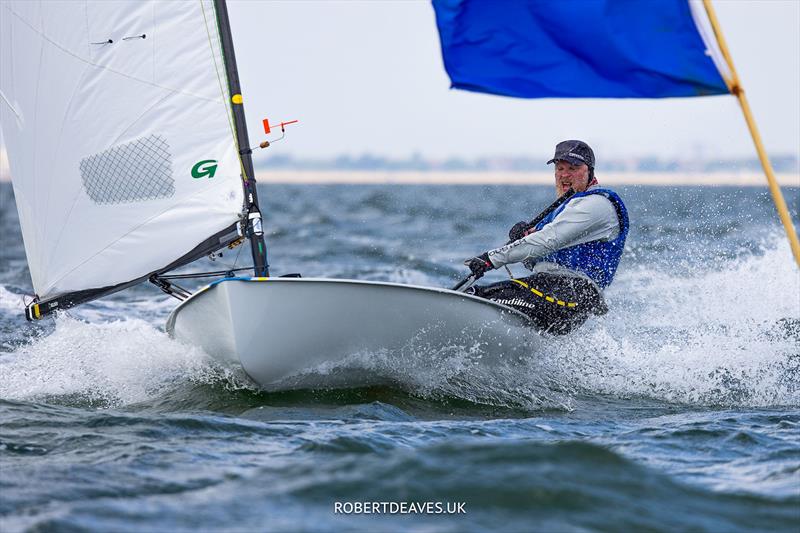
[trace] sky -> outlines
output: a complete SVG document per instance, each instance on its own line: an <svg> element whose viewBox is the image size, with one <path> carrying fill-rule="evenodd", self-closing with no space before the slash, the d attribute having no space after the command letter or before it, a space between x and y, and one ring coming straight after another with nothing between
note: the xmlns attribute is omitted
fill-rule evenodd
<svg viewBox="0 0 800 533"><path fill-rule="evenodd" d="M357 156L367 153L402 159L416 153L428 158L503 156L549 157L556 142L569 138L584 139L594 147L600 167L603 159L654 155L668 159L756 157L755 150L736 99L732 96L659 99L520 99L452 90L442 62L433 8L428 0L228 0L229 9L251 140L254 144L264 138L261 121L301 120L289 129L287 138L268 150L256 152L256 162L265 162L273 153L302 158L327 158L342 154ZM800 154L800 0L714 0L714 5L766 147L771 154Z"/></svg>
<svg viewBox="0 0 800 533"><path fill-rule="evenodd" d="M405 158L415 152L434 158L504 155L547 156L557 141L572 137L589 141L599 158L653 155L671 158L755 157L755 150L736 99L732 96L649 100L569 99L520 99L452 90L442 62L433 8L427 0L284 1L228 0L250 136L254 142L263 138L262 117L275 121L297 118L302 122L288 131L287 139L269 149L296 157L323 158L340 154L359 155L365 153ZM769 153L800 154L800 0L714 0L714 5L738 72Z"/></svg>

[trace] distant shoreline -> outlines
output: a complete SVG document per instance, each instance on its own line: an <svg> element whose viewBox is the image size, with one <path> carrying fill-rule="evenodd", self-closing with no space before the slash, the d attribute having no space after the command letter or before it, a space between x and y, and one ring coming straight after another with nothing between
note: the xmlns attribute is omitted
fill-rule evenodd
<svg viewBox="0 0 800 533"><path fill-rule="evenodd" d="M290 184L429 184L492 185L498 184L533 185L547 185L553 183L553 173L537 172L497 172L483 171L479 172L403 171L359 171L287 170L256 170L256 180L261 183ZM597 176L601 183L609 185L686 186L767 186L766 176L760 173L674 173L598 172ZM800 187L800 174L783 173L776 176L781 187Z"/></svg>
<svg viewBox="0 0 800 533"><path fill-rule="evenodd" d="M548 185L553 183L552 173L538 172L493 172L489 171L471 172L416 171L318 170L282 170L256 170L256 180L261 183L286 184L442 184L465 185ZM767 187L767 181L762 173L740 173L718 172L712 173L598 172L598 179L602 184L613 185L674 186L730 186ZM800 187L800 174L781 173L775 174L781 187ZM0 175L0 182L10 182L10 175L3 171Z"/></svg>

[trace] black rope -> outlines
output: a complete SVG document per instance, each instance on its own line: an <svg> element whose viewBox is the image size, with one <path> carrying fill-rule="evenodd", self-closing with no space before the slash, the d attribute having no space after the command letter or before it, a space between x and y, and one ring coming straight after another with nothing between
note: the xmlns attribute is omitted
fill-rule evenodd
<svg viewBox="0 0 800 533"><path fill-rule="evenodd" d="M239 271L252 270L252 267L242 267L240 268L235 268L227 270L223 270L208 272L166 275L159 275L158 278L167 280L170 279L188 279L220 276L233 277L234 273Z"/></svg>

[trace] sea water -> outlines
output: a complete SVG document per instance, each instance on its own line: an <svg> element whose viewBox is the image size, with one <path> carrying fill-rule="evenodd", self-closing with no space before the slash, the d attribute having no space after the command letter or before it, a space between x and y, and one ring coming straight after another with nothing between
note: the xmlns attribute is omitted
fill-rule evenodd
<svg viewBox="0 0 800 533"><path fill-rule="evenodd" d="M488 368L464 364L474 346L456 346L446 354L415 353L422 365L402 365L386 354L360 354L349 362L385 374L394 385L376 388L262 393L236 369L222 366L198 349L170 340L163 331L165 319L177 302L146 284L33 324L25 323L21 307L31 288L11 186L0 183L0 525L1 531L253 531L485 531L797 531L800 526L800 277L768 194L763 188L618 187L629 208L632 228L616 280L605 293L611 310L568 337L547 337L517 366ZM272 273L378 280L449 288L467 273L462 260L505 242L509 226L534 215L553 199L551 186L273 185L261 187ZM249 264L244 246L196 269L225 269ZM800 190L784 189L797 224Z"/></svg>

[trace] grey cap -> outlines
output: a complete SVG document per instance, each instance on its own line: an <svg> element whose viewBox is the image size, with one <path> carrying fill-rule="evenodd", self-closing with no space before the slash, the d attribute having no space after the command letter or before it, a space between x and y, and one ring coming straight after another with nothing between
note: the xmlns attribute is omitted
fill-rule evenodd
<svg viewBox="0 0 800 533"><path fill-rule="evenodd" d="M550 164L560 160L563 160L576 165L586 164L589 168L594 168L595 164L595 157L593 152L589 145L582 141L576 140L567 140L559 143L556 147L554 157L546 163Z"/></svg>

